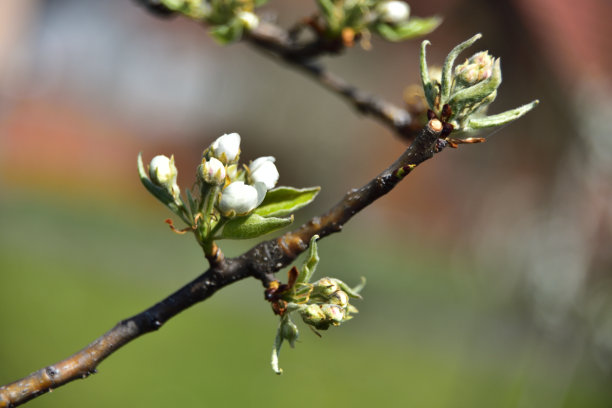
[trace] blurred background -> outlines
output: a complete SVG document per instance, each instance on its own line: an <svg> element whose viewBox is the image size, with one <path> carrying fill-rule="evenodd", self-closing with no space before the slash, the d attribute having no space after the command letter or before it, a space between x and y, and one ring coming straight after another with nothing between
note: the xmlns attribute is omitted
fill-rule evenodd
<svg viewBox="0 0 612 408"><path fill-rule="evenodd" d="M485 49L502 58L504 79L492 114L540 98L541 104L525 118L493 134L487 143L446 150L420 167L387 196L366 209L339 233L322 240L318 276L334 275L353 285L363 275L368 281L357 318L316 338L304 325L296 349L282 348L283 377L274 375L268 363L278 321L263 298L263 287L255 280L240 281L171 320L161 331L136 340L101 364L97 376L68 385L29 403L32 407L101 406L279 406L502 407L612 407L612 339L612 77L612 3L605 0L502 0L410 1L413 16L442 15L445 23L430 35L429 63L440 62L454 45L481 31L485 36L471 51ZM153 304L206 270L206 262L193 238L173 234L162 221L171 215L139 185L135 156L176 155L180 186L191 187L202 150L219 135L235 131L243 136L243 159L275 155L284 185L323 187L315 203L298 214L297 224L329 208L350 188L360 186L391 163L406 144L308 79L241 44L219 47L200 25L181 19L159 20L130 1L62 0L3 0L0 9L0 383L10 382L74 353L118 322ZM418 81L418 40L392 45L376 39L370 52L357 47L325 61L332 70L359 87L401 105L404 88ZM286 27L315 10L313 1L271 1L262 13ZM228 256L240 254L255 242L221 243Z"/></svg>

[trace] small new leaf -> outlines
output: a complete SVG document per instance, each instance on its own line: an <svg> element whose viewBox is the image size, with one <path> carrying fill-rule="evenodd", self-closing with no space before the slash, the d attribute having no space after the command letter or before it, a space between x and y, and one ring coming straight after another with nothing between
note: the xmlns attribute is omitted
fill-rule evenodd
<svg viewBox="0 0 612 408"><path fill-rule="evenodd" d="M319 237L318 235L314 235L311 239L310 243L310 247L309 254L307 261L303 264L302 269L297 279L296 283L308 283L315 271L317 266L320 259L318 255L318 250L316 241Z"/></svg>
<svg viewBox="0 0 612 408"><path fill-rule="evenodd" d="M524 105L504 112L503 113L487 116L470 118L466 126L466 131L475 130L502 125L513 121L523 116L537 106L540 100L535 100L530 103Z"/></svg>
<svg viewBox="0 0 612 408"><path fill-rule="evenodd" d="M285 227L293 222L293 216L287 218L263 217L257 214L251 214L244 217L239 217L229 220L225 225L221 234L221 239L246 239L255 238Z"/></svg>
<svg viewBox="0 0 612 408"><path fill-rule="evenodd" d="M320 190L320 187L315 187L300 189L289 187L280 187L268 191L263 202L255 209L253 213L265 217L284 217L304 207L312 202Z"/></svg>
<svg viewBox="0 0 612 408"><path fill-rule="evenodd" d="M440 107L447 103L450 97L450 94L452 82L452 74L454 61L460 53L469 47L482 37L482 34L478 33L472 37L453 48L446 58L442 71L441 88L441 94Z"/></svg>

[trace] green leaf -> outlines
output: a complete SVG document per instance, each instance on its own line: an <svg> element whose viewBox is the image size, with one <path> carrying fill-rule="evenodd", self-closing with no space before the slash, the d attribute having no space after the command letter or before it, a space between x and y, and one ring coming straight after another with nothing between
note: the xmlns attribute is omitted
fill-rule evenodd
<svg viewBox="0 0 612 408"><path fill-rule="evenodd" d="M255 209L254 213L263 216L268 217L272 216L277 217L281 217L286 216L302 208L312 202L320 190L320 187L313 187L301 189L297 189L292 187L278 187L278 188L268 191L262 204Z"/></svg>
<svg viewBox="0 0 612 408"><path fill-rule="evenodd" d="M433 111L435 108L435 100L437 96L437 90L435 86L432 82L429 75L429 70L426 59L426 47L431 44L428 40L424 40L421 44L420 61L420 70L423 89L429 106Z"/></svg>
<svg viewBox="0 0 612 408"><path fill-rule="evenodd" d="M471 46L475 42L483 36L479 33L453 48L446 58L443 66L441 84L441 95L440 106L442 106L448 102L450 95L452 80L452 70L454 62L458 55L464 50Z"/></svg>
<svg viewBox="0 0 612 408"><path fill-rule="evenodd" d="M441 18L437 16L426 18L422 18L412 17L406 22L395 25L380 22L375 25L375 29L381 36L390 41L396 42L416 38L430 33L434 30L441 24L442 20Z"/></svg>
<svg viewBox="0 0 612 408"><path fill-rule="evenodd" d="M467 125L467 130L474 130L502 125L515 120L523 116L537 106L540 100L535 100L530 103L502 113L478 118L470 118Z"/></svg>
<svg viewBox="0 0 612 408"><path fill-rule="evenodd" d="M318 255L318 250L316 241L319 237L318 235L314 235L311 239L310 244L309 256L307 260L303 265L300 273L298 276L296 283L308 283L315 271L317 266L320 259Z"/></svg>
<svg viewBox="0 0 612 408"><path fill-rule="evenodd" d="M287 218L263 217L257 214L251 214L247 216L235 218L228 221L223 228L221 235L221 239L245 239L254 238L274 231L293 223L293 216Z"/></svg>

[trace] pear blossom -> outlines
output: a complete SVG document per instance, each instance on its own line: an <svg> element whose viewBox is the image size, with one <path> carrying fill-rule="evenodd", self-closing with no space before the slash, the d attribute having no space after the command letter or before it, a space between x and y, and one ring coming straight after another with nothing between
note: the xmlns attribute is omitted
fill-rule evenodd
<svg viewBox="0 0 612 408"><path fill-rule="evenodd" d="M224 216L228 217L241 216L246 215L261 204L266 194L267 189L265 184L261 182L256 182L253 186L245 184L243 181L234 181L227 186L222 192L221 198L219 202L219 209Z"/></svg>
<svg viewBox="0 0 612 408"><path fill-rule="evenodd" d="M279 178L279 173L274 163L275 162L275 158L271 156L267 156L258 158L252 162L249 167L251 180L255 183L260 182L264 183L267 189L271 189L274 188Z"/></svg>
<svg viewBox="0 0 612 408"><path fill-rule="evenodd" d="M387 1L382 3L378 6L378 10L379 14L381 20L388 23L395 24L400 23L407 20L410 14L410 9L408 4L402 1Z"/></svg>
<svg viewBox="0 0 612 408"><path fill-rule="evenodd" d="M233 162L237 160L240 153L240 143L241 139L239 133L231 133L229 134L225 134L216 139L211 145L212 152L214 157L222 162L222 163L227 164Z"/></svg>
<svg viewBox="0 0 612 408"><path fill-rule="evenodd" d="M259 17L255 14L251 12L245 11L240 11L237 15L238 18L242 23L247 30L252 30L256 28L258 26L259 22Z"/></svg>

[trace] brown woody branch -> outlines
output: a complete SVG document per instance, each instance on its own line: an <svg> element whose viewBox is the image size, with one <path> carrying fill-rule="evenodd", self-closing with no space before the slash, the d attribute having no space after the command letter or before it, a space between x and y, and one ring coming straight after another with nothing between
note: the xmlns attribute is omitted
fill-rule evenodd
<svg viewBox="0 0 612 408"><path fill-rule="evenodd" d="M224 259L221 253L212 267L203 274L160 302L140 313L121 322L83 349L64 360L41 369L16 382L0 387L0 408L17 406L76 379L85 378L96 372L96 367L107 357L137 337L156 330L175 315L213 295L218 290L232 283L247 277L254 277L261 280L265 287L274 279L274 273L289 264L307 248L310 238L317 233L321 238L341 230L345 223L357 213L388 192L419 164L432 157L437 150L436 143L442 131L442 123L433 118L403 154L390 166L363 187L349 191L343 199L322 216L315 217L299 228L276 239L263 242L237 258Z"/></svg>

